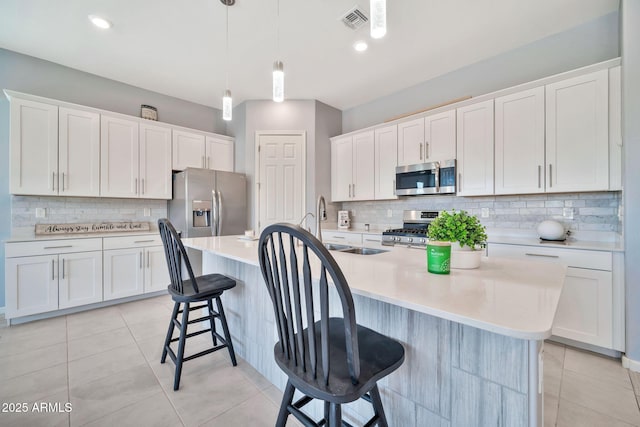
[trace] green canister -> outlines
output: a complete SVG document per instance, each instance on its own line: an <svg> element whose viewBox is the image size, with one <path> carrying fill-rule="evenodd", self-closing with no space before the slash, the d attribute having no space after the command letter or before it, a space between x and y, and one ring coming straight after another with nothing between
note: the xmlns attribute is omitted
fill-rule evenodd
<svg viewBox="0 0 640 427"><path fill-rule="evenodd" d="M427 254L427 268L428 272L436 274L450 274L451 242L429 241L426 248Z"/></svg>

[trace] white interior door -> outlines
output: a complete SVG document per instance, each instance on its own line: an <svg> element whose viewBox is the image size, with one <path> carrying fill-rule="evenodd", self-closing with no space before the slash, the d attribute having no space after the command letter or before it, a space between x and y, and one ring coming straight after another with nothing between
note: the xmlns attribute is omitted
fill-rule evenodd
<svg viewBox="0 0 640 427"><path fill-rule="evenodd" d="M258 132L256 136L257 148L257 162L256 173L258 180L257 193L257 216L258 220L257 229L261 230L268 225L279 222L287 222L297 224L304 214L305 198L305 132Z"/></svg>

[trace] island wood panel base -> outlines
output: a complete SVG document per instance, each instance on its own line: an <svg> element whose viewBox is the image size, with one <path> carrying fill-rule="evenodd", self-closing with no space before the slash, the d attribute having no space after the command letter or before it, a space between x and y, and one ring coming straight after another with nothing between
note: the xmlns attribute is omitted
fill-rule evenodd
<svg viewBox="0 0 640 427"><path fill-rule="evenodd" d="M378 383L390 426L519 426L542 426L542 378L540 365L543 342L511 338L354 294L357 323L402 341L406 351L406 360L398 370ZM279 388L284 391L286 377L276 364L273 355L273 347L278 338L273 319L273 309L259 267L205 252L203 256L203 273L220 273L233 277L239 284L222 297L236 353ZM343 415L346 421L361 426L371 415L371 405L361 400L343 406ZM320 401L305 406L317 420L322 418L323 408ZM340 308L333 304L330 309L332 315L340 315Z"/></svg>

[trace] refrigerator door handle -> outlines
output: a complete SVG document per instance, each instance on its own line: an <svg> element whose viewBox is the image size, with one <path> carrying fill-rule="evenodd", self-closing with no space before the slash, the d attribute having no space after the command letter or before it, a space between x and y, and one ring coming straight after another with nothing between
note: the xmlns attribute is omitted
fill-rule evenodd
<svg viewBox="0 0 640 427"><path fill-rule="evenodd" d="M218 191L218 201L217 205L218 207L217 218L217 222L218 236L222 235L222 215L223 207L222 196L222 192Z"/></svg>
<svg viewBox="0 0 640 427"><path fill-rule="evenodd" d="M212 236L217 236L218 234L217 226L218 216L218 211L217 192L214 190L212 190L212 215L211 224Z"/></svg>

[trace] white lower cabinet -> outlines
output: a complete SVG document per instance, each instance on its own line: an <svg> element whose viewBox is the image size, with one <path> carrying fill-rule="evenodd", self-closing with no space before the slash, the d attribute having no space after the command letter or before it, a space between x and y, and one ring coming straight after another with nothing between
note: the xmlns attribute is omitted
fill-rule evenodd
<svg viewBox="0 0 640 427"><path fill-rule="evenodd" d="M117 299L152 292L165 290L170 282L163 247L159 235L147 236L117 237L104 239L104 279L103 284L105 300Z"/></svg>
<svg viewBox="0 0 640 427"><path fill-rule="evenodd" d="M360 233L349 232L333 231L322 231L323 243L331 243L347 245L354 246L362 246L362 234Z"/></svg>
<svg viewBox="0 0 640 427"><path fill-rule="evenodd" d="M102 240L98 239L64 240L11 243L6 245L5 277L6 299L6 319L25 316L94 303L102 301ZM48 255L35 255L44 253Z"/></svg>
<svg viewBox="0 0 640 427"><path fill-rule="evenodd" d="M488 255L533 260L544 262L559 262L568 266L566 276L552 330L552 335L591 345L624 352L624 325L619 320L624 315L624 284L613 269L618 255L607 251L599 251L490 243L488 247Z"/></svg>
<svg viewBox="0 0 640 427"><path fill-rule="evenodd" d="M389 249L389 248L382 245L382 234L366 233L362 233L362 247L372 248Z"/></svg>

